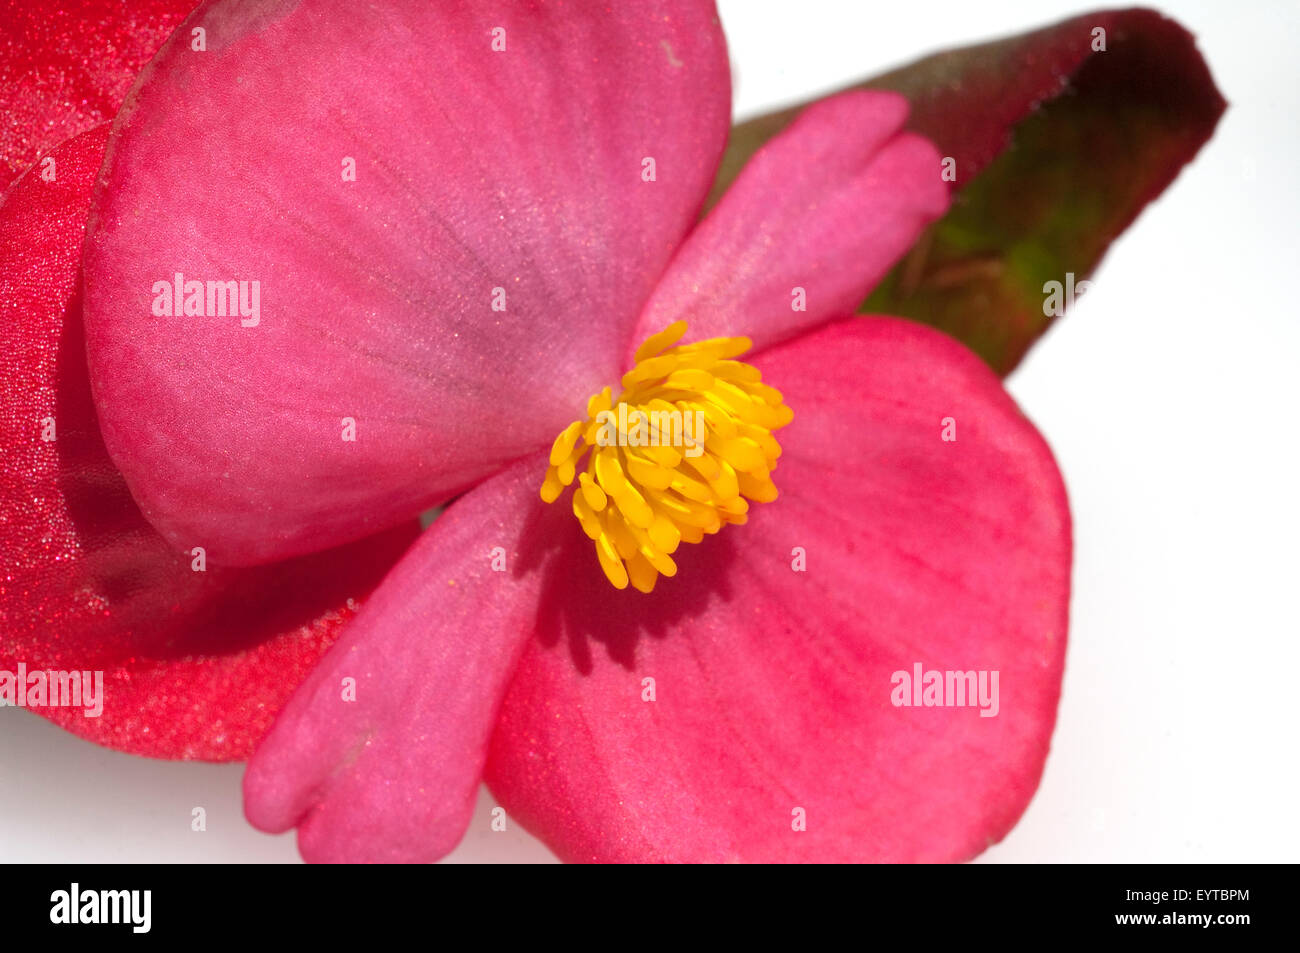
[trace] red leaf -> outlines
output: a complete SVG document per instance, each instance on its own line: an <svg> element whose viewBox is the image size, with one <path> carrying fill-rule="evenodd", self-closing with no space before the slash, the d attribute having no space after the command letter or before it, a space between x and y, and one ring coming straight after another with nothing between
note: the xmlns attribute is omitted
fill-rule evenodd
<svg viewBox="0 0 1300 953"><path fill-rule="evenodd" d="M1148 9L1090 13L1017 37L937 54L865 83L861 87L892 89L907 96L914 109L908 127L929 137L955 165L957 195L949 215L935 224L869 298L862 311L904 315L938 327L963 340L1001 374L1009 373L1057 315L1045 313L1045 282L1081 281L1093 271L1108 246L1169 183L1209 138L1226 106L1190 34L1178 24ZM716 201L754 151L791 121L802 106L752 120L735 128L711 199ZM1096 29L1105 30L1105 51L1093 50Z"/></svg>

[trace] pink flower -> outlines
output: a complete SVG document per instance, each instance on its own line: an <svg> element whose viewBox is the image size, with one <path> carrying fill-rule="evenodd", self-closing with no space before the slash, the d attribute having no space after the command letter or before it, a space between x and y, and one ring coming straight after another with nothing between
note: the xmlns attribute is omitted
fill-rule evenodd
<svg viewBox="0 0 1300 953"><path fill-rule="evenodd" d="M89 373L105 444L146 518L176 550L202 547L214 566L259 566L350 544L452 499L448 509L405 553L284 708L250 764L244 787L249 821L271 832L296 827L307 860L433 860L461 839L483 776L508 812L568 860L939 860L969 858L1010 830L1038 784L1055 716L1067 630L1071 530L1065 493L1049 449L980 359L943 334L896 318L851 316L874 284L948 204L935 148L902 128L908 107L896 94L852 92L818 102L756 155L717 207L698 221L731 121L726 49L711 2L520 8L499 24L470 5L379 4L365 19L331 16L328 3L264 13L204 6L163 47L117 120L98 187L83 264ZM696 339L748 336L754 364L794 413L780 433L779 499L750 507L747 522L675 549L675 574L648 594L611 587L569 506L538 499L553 438L629 368L643 339L683 319ZM179 273L184 281L259 283L257 315L160 313L153 303ZM915 672L994 674L1003 694L993 716L975 706L897 690ZM206 29L206 51L192 50L190 26Z"/></svg>

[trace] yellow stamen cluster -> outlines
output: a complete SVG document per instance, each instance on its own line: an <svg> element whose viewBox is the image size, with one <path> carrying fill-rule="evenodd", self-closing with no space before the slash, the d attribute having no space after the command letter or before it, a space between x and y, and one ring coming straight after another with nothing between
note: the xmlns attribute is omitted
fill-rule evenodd
<svg viewBox="0 0 1300 953"><path fill-rule="evenodd" d="M579 484L572 496L572 510L595 547L600 566L613 586L651 592L659 575L674 576L678 568L671 557L681 542L697 543L726 524L745 524L750 502L770 502L778 496L770 475L782 451L771 432L789 423L793 415L778 391L762 382L758 369L734 359L752 346L748 338L717 338L675 347L688 328L682 320L646 340L636 352L634 368L622 377L623 391L615 401L609 386L588 400L586 419L572 422L554 441L540 497L550 504L577 478ZM576 469L590 450L584 472Z"/></svg>

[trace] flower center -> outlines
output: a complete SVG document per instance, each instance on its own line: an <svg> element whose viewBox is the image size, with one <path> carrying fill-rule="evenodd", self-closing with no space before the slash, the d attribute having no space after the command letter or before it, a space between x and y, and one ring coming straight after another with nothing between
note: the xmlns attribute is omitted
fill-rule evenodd
<svg viewBox="0 0 1300 953"><path fill-rule="evenodd" d="M682 320L646 340L635 353L636 366L622 377L623 390L615 402L608 386L587 401L587 419L572 422L554 441L540 497L549 504L577 477L579 485L572 496L572 510L595 547L600 566L613 586L651 592L659 575L675 576L677 568L671 556L682 542L696 543L728 524L745 524L750 502L770 502L778 496L770 475L782 450L771 432L789 423L793 417L780 392L762 382L758 368L732 359L750 350L749 338L717 338L675 347L688 328ZM576 470L585 455L588 459L583 473Z"/></svg>

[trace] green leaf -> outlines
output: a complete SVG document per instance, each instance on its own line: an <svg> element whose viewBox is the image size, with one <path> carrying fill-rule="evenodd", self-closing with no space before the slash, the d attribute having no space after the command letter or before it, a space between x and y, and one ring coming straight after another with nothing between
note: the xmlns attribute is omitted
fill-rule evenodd
<svg viewBox="0 0 1300 953"><path fill-rule="evenodd" d="M1190 34L1177 23L1147 9L1091 13L1015 38L940 53L854 87L892 89L908 97L913 109L908 127L932 139L943 156L955 159L954 200L948 215L931 227L867 300L861 310L906 316L943 329L975 349L1000 375L1010 372L1056 316L1044 314L1047 282L1076 283L1091 275L1109 245L1169 183L1209 138L1226 106ZM798 114L797 106L735 126L709 204L715 203L751 155ZM1097 29L1105 30L1105 51L1094 50Z"/></svg>

